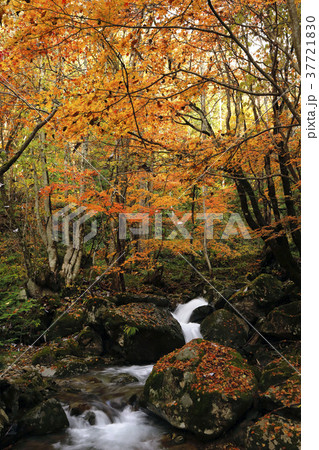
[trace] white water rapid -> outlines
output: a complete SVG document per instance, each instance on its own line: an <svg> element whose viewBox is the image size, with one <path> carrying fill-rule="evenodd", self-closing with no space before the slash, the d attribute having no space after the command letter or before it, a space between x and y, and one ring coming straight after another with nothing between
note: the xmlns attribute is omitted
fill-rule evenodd
<svg viewBox="0 0 319 450"><path fill-rule="evenodd" d="M193 311L198 307L207 305L208 303L204 298L200 297L195 299L194 299L185 304L181 304L177 306L177 307L172 315L181 325L185 340L186 343L196 338L202 338L200 331L200 324L191 322L189 320Z"/></svg>

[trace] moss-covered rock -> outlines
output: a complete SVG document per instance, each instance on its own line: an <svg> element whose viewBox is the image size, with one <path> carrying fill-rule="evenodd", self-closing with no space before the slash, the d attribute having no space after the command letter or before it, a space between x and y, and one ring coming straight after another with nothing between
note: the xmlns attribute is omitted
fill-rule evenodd
<svg viewBox="0 0 319 450"><path fill-rule="evenodd" d="M286 419L274 414L267 415L258 420L253 426L248 429L246 448L248 450L254 450L262 448L273 450L296 450L300 449L301 443L301 429L300 422L294 420Z"/></svg>
<svg viewBox="0 0 319 450"><path fill-rule="evenodd" d="M42 435L52 433L68 427L69 423L65 413L60 403L54 399L49 399L34 408L25 414L18 423L18 433L21 435Z"/></svg>
<svg viewBox="0 0 319 450"><path fill-rule="evenodd" d="M51 365L55 364L60 359L70 356L81 357L84 353L79 343L73 337L68 339L63 341L58 344L56 343L52 343L45 346L40 349L33 355L32 360L32 365Z"/></svg>
<svg viewBox="0 0 319 450"><path fill-rule="evenodd" d="M284 305L280 306L274 309L268 314L266 318L263 322L260 330L263 334L279 339L300 339L301 329L301 302L297 301Z"/></svg>
<svg viewBox="0 0 319 450"><path fill-rule="evenodd" d="M237 349L241 348L246 344L249 329L247 324L237 316L231 312L225 309L219 309L205 318L201 324L200 330L204 339Z"/></svg>
<svg viewBox="0 0 319 450"><path fill-rule="evenodd" d="M89 315L91 323L96 328L101 328L107 337L105 344L108 352L123 358L132 363L153 362L163 355L183 345L185 341L182 332L180 325L172 316L168 309L145 303L133 303L117 307L114 304L106 303L92 309Z"/></svg>
<svg viewBox="0 0 319 450"><path fill-rule="evenodd" d="M28 370L23 375L15 377L9 380L0 380L0 403L5 410L10 419L16 417L19 411L29 409L46 399L47 395L47 384L39 373L33 370Z"/></svg>
<svg viewBox="0 0 319 450"><path fill-rule="evenodd" d="M255 322L260 318L265 316L274 306L280 302L284 295L284 292L282 284L279 280L272 275L268 274L262 274L233 295L229 300L232 305L251 322ZM231 308L229 305L227 308Z"/></svg>
<svg viewBox="0 0 319 450"><path fill-rule="evenodd" d="M62 378L75 376L87 373L89 369L85 361L79 358L71 357L73 358L67 358L60 360L57 366L56 376Z"/></svg>
<svg viewBox="0 0 319 450"><path fill-rule="evenodd" d="M191 431L203 438L216 438L237 422L252 404L257 384L254 374L250 367L240 355L235 350L197 338L181 348L160 359L155 365L144 386L144 400L149 409L164 418L174 426Z"/></svg>

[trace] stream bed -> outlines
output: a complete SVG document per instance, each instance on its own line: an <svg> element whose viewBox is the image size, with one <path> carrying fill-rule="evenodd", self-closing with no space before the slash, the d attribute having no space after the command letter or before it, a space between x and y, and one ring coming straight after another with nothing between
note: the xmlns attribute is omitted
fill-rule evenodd
<svg viewBox="0 0 319 450"><path fill-rule="evenodd" d="M166 422L136 407L136 399L142 393L144 384L152 369L153 365L133 365L131 366L113 367L92 371L87 374L71 378L59 380L60 389L57 398L63 405L69 421L69 426L64 432L42 436L24 438L15 444L12 448L18 450L142 450L160 450L166 448L161 444L161 440L164 435L172 431L171 426ZM201 336L198 324L188 322L194 309L208 303L200 297L177 307L173 314L181 325L186 342Z"/></svg>

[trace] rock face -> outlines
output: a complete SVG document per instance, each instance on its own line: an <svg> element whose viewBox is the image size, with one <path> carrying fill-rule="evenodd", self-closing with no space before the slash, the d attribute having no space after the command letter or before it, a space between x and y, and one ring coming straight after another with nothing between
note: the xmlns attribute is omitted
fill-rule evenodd
<svg viewBox="0 0 319 450"><path fill-rule="evenodd" d="M248 429L246 448L248 450L255 450L261 448L272 450L296 450L300 449L301 443L300 434L301 436L301 426L299 422L283 418L274 414L271 414L263 417Z"/></svg>
<svg viewBox="0 0 319 450"><path fill-rule="evenodd" d="M280 339L296 339L300 338L301 330L301 303L297 301L276 308L271 311L266 318L261 327L260 331L265 334L272 337Z"/></svg>
<svg viewBox="0 0 319 450"><path fill-rule="evenodd" d="M248 325L236 315L229 311L224 309L220 309L207 316L201 324L200 330L204 339L227 346L238 349L242 348L245 344L247 340L249 329Z"/></svg>
<svg viewBox="0 0 319 450"><path fill-rule="evenodd" d="M213 313L215 309L213 306L209 305L205 305L197 308L193 311L190 317L189 322L196 323L200 323L208 316Z"/></svg>
<svg viewBox="0 0 319 450"><path fill-rule="evenodd" d="M203 438L216 438L236 423L241 416L251 407L257 387L257 383L251 368L235 350L197 338L181 348L165 356L157 362L146 382L144 389L144 400L149 409L165 419L175 427L188 430Z"/></svg>
<svg viewBox="0 0 319 450"><path fill-rule="evenodd" d="M131 363L154 362L159 358L184 344L184 339L180 325L172 316L166 308L158 307L152 304L140 303L131 303L129 304L117 307L113 304L101 305L93 309L89 316L92 326L101 328L106 337L106 343L107 351L122 357Z"/></svg>
<svg viewBox="0 0 319 450"><path fill-rule="evenodd" d="M69 423L65 413L60 403L54 399L49 399L31 410L19 421L18 426L19 432L23 435L29 434L32 435L39 435L48 434L68 427Z"/></svg>
<svg viewBox="0 0 319 450"><path fill-rule="evenodd" d="M283 285L279 280L272 275L268 274L262 274L258 277L232 296L229 300L232 305L251 322L255 322L272 310L284 295ZM231 306L226 306L228 310Z"/></svg>

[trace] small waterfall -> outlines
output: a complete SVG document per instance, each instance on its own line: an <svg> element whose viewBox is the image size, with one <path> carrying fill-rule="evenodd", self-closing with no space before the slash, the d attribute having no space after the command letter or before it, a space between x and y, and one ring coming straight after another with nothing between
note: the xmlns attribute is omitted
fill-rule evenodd
<svg viewBox="0 0 319 450"><path fill-rule="evenodd" d="M103 450L107 449L118 450L129 449L127 450L154 449L160 449L159 439L163 433L162 428L151 423L148 416L143 411L133 411L131 407L127 406L124 410L120 412L117 418L112 423L105 413L92 408L91 411L96 415L96 423L93 425L89 425L82 416L78 417L71 417L67 409L66 412L70 425L67 431L68 437L65 443L53 444L54 449L69 450Z"/></svg>
<svg viewBox="0 0 319 450"><path fill-rule="evenodd" d="M200 297L195 299L194 299L185 304L179 304L172 314L173 316L181 325L185 340L185 344L195 338L202 338L200 331L200 324L196 323L189 322L192 312L198 307L207 305L208 303L204 298Z"/></svg>
<svg viewBox="0 0 319 450"><path fill-rule="evenodd" d="M60 442L53 444L53 448L57 450L104 450L108 449L113 450L156 450L162 448L160 444L160 439L166 431L165 426L154 419L150 418L147 414L140 410L135 410L130 406L120 407L121 402L117 403L115 398L113 401L107 401L104 405L103 410L95 406L99 403L97 402L88 410L79 416L75 417L70 415L69 407L65 407L65 411L69 421L69 427L66 432L66 436ZM142 387L144 384L154 365L147 365L141 366L135 365L128 367L109 367L98 373L100 380L108 376L112 376L125 373L136 377L138 381L132 385ZM90 425L86 417L89 412L93 413L95 417L95 423Z"/></svg>

